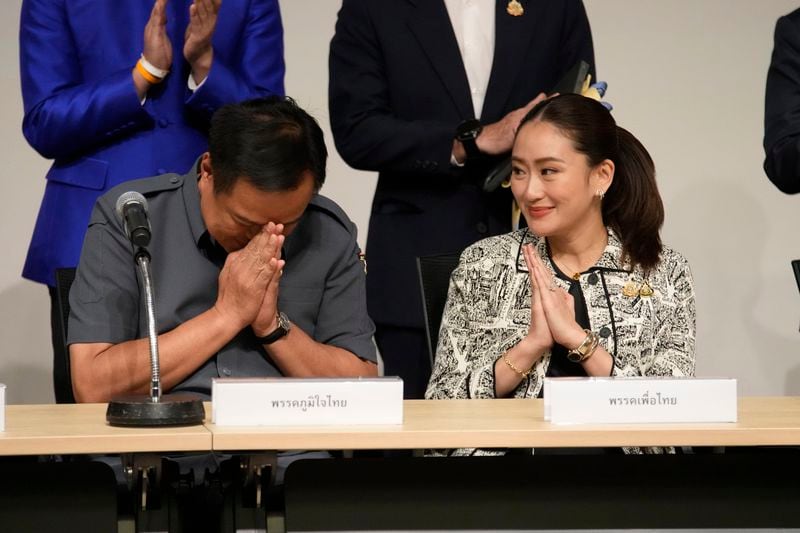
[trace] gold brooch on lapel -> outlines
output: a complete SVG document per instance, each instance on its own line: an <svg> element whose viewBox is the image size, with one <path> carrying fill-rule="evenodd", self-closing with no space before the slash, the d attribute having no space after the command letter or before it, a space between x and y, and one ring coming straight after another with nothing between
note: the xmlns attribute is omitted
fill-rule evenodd
<svg viewBox="0 0 800 533"><path fill-rule="evenodd" d="M642 284L638 284L633 281L629 281L624 285L622 290L623 296L630 298L639 297L651 297L654 293L654 291L646 279Z"/></svg>
<svg viewBox="0 0 800 533"><path fill-rule="evenodd" d="M651 296L655 293L647 280L645 280L643 284L641 286L639 290L639 295L643 297L649 297Z"/></svg>
<svg viewBox="0 0 800 533"><path fill-rule="evenodd" d="M517 0L509 0L506 10L509 15L516 17L523 15L524 9L520 2Z"/></svg>
<svg viewBox="0 0 800 533"><path fill-rule="evenodd" d="M632 281L628 281L623 287L622 293L625 297L632 298L638 295L639 291L636 283Z"/></svg>

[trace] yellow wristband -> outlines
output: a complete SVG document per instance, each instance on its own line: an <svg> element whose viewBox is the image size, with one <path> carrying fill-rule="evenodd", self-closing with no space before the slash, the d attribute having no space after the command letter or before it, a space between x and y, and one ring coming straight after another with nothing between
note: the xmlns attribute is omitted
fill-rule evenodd
<svg viewBox="0 0 800 533"><path fill-rule="evenodd" d="M163 78L159 78L155 76L146 70L142 64L141 60L138 60L135 66L135 70L149 83L154 85L159 83L163 81Z"/></svg>

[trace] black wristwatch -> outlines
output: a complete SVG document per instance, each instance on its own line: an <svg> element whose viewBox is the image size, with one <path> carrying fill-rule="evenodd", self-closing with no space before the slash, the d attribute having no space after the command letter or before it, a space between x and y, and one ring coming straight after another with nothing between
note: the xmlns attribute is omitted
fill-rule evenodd
<svg viewBox="0 0 800 533"><path fill-rule="evenodd" d="M455 139L463 144L468 160L481 156L481 153L477 145L476 140L482 131L483 127L478 119L468 119L459 124L456 130Z"/></svg>
<svg viewBox="0 0 800 533"><path fill-rule="evenodd" d="M278 312L278 323L276 329L267 335L265 336L255 336L257 342L263 345L271 344L282 338L288 334L291 328L291 323L288 318L283 312Z"/></svg>

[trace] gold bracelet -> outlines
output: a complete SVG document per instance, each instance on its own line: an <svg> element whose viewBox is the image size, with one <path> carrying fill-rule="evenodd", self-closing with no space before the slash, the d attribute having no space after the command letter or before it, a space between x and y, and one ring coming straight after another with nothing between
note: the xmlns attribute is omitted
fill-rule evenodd
<svg viewBox="0 0 800 533"><path fill-rule="evenodd" d="M512 370L524 379L528 377L533 371L535 365L526 371L521 371L507 358L505 353L501 356L506 365Z"/></svg>

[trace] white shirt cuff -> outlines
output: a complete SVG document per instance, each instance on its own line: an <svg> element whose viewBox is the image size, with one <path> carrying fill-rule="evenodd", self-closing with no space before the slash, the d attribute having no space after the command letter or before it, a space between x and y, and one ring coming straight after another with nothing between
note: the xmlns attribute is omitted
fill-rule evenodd
<svg viewBox="0 0 800 533"><path fill-rule="evenodd" d="M192 74L190 73L188 77L188 89L193 92L194 92L201 87L206 81L208 77L207 76L198 84L196 83Z"/></svg>

